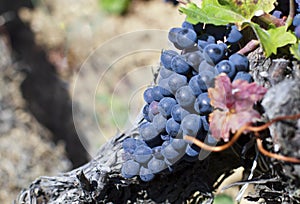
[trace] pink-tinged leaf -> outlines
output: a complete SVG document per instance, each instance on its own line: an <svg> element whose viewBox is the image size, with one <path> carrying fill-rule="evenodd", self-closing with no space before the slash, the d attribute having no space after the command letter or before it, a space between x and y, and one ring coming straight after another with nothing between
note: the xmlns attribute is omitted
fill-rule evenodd
<svg viewBox="0 0 300 204"><path fill-rule="evenodd" d="M240 112L239 112L235 114L231 114L229 117L230 125L229 127L232 133L234 133L243 126L247 124L253 123L253 122L257 121L260 117L260 115L256 110L252 109L251 110Z"/></svg>
<svg viewBox="0 0 300 204"><path fill-rule="evenodd" d="M265 94L267 91L267 89L255 83L249 83L245 81L241 80L237 80L233 82L232 86L234 91L235 105L235 111L238 112L247 110L252 109L254 103L262 99Z"/></svg>
<svg viewBox="0 0 300 204"><path fill-rule="evenodd" d="M219 108L223 110L227 110L229 108L228 107L227 103L232 104L233 102L233 97L231 93L232 88L231 87L231 83L229 77L225 74L221 74L215 78L215 87L213 88L209 88L208 91L209 97L211 100L211 105L217 108Z"/></svg>
<svg viewBox="0 0 300 204"><path fill-rule="evenodd" d="M216 108L210 115L210 128L212 135L216 140L220 140L222 138L225 142L229 141L230 133L234 133L243 126L247 124L250 124L256 121L260 118L260 113L253 109L253 104L259 100L261 100L267 91L267 89L254 83L249 83L243 80L236 80L231 84L229 77L224 74L222 74L215 78L215 87L208 90L209 96L211 100L211 104Z"/></svg>
<svg viewBox="0 0 300 204"><path fill-rule="evenodd" d="M229 129L227 126L223 126L226 125L226 117L227 119L226 112L224 111L216 110L212 112L209 117L210 126L210 130L213 138L214 137L216 140L220 140L220 139L225 137L229 138Z"/></svg>

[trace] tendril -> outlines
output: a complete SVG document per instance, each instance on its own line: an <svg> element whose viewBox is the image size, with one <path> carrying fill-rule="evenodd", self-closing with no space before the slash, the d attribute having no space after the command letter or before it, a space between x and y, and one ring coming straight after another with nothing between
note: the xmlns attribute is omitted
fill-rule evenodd
<svg viewBox="0 0 300 204"><path fill-rule="evenodd" d="M195 144L201 148L208 151L219 152L224 150L232 146L238 139L242 134L245 131L252 131L254 132L256 137L257 137L256 142L259 150L263 155L280 160L293 163L300 163L300 159L295 158L293 157L289 157L270 152L264 149L263 145L262 144L262 140L257 136L259 136L258 132L264 130L274 123L283 120L289 120L287 119L293 120L298 119L300 118L300 114L295 114L297 115L284 116L280 116L273 119L263 125L259 126L252 126L249 124L247 124L238 129L238 130L234 135L231 140L227 143L219 146L212 146L208 145L201 141L191 136L187 135L183 138Z"/></svg>

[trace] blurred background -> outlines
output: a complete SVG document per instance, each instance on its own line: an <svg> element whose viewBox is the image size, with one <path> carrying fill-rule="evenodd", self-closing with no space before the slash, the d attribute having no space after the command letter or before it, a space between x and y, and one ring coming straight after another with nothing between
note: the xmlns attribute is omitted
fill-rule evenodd
<svg viewBox="0 0 300 204"><path fill-rule="evenodd" d="M97 149L111 137L120 132L130 129L139 119L139 114L143 104L142 94L146 87L153 83L155 73L159 67L160 50L171 47L167 40L167 33L170 28L180 26L184 20L184 16L179 14L178 7L171 2L160 0L6 0L0 0L0 157L1 161L0 170L0 203L11 203L21 189L26 187L36 178L43 175L49 176L68 171L85 163L97 154ZM219 203L224 203L227 198L232 204L231 197L226 197ZM237 195L235 190L232 194Z"/></svg>

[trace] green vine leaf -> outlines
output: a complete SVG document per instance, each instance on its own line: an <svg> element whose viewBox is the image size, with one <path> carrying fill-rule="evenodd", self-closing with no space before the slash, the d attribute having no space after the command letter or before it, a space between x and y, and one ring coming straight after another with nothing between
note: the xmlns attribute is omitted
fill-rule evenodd
<svg viewBox="0 0 300 204"><path fill-rule="evenodd" d="M277 48L282 47L288 44L292 44L296 43L297 39L296 36L289 31L286 31L286 27L284 26L273 28L268 29L270 30L266 30L262 28L258 25L254 23L251 22L251 26L254 30L256 34L259 39L262 46L265 52L266 57L269 57L272 53L277 54Z"/></svg>
<svg viewBox="0 0 300 204"><path fill-rule="evenodd" d="M295 43L297 44L293 44L290 48L290 51L296 59L300 61L300 48L299 50L300 44L299 43Z"/></svg>
<svg viewBox="0 0 300 204"><path fill-rule="evenodd" d="M259 13L264 13L262 12L268 13L274 9L274 4L277 0L243 0L245 1L237 0L203 0L200 9L195 3L189 3L186 7L182 7L178 10L187 15L187 20L191 23L195 24L200 22L205 23L217 25L226 25L229 23L235 23L241 25L245 22L250 22L253 16Z"/></svg>

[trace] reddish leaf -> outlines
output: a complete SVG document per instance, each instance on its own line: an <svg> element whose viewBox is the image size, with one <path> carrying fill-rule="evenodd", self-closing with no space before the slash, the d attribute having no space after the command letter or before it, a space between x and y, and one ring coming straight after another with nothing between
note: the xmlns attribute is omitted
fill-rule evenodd
<svg viewBox="0 0 300 204"><path fill-rule="evenodd" d="M231 84L230 80L227 75L222 74L216 77L215 83L215 87L208 90L209 96L211 100L211 105L218 109L213 111L210 115L210 129L213 137L218 140L222 138L225 142L229 140L230 132L234 133L240 128L246 124L252 123L256 121L260 118L260 114L255 110L253 108L253 104L259 100L261 100L265 93L266 93L267 89L254 83L249 83L246 81L240 80L236 80Z"/></svg>

